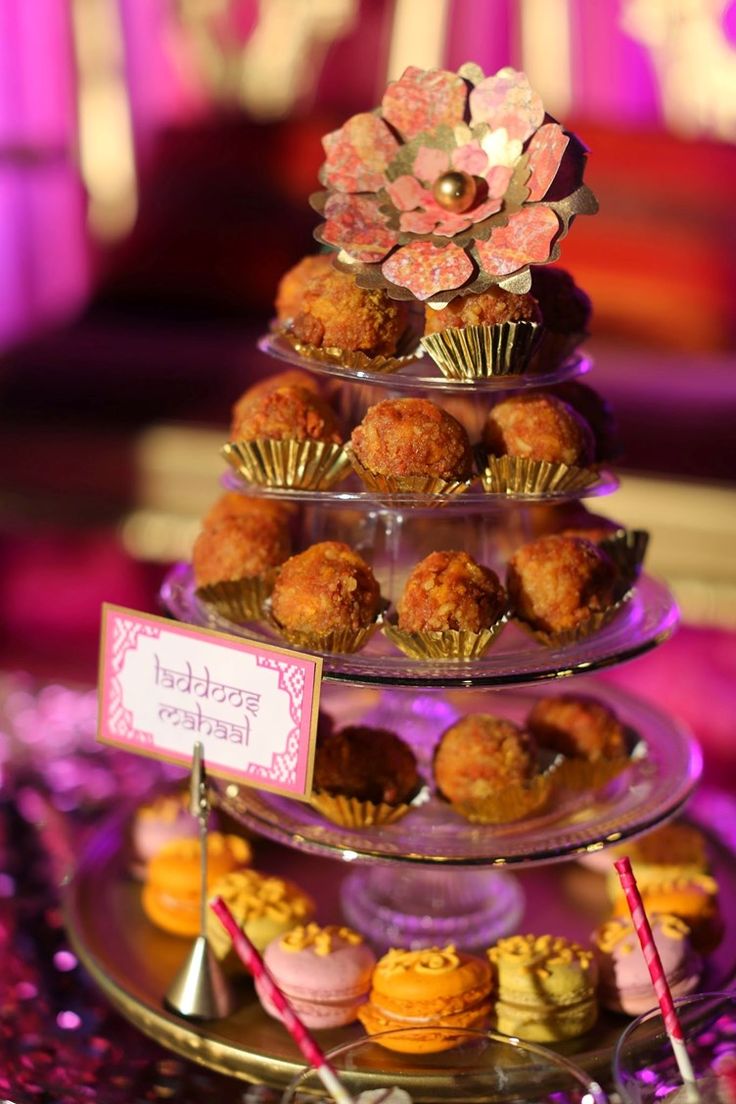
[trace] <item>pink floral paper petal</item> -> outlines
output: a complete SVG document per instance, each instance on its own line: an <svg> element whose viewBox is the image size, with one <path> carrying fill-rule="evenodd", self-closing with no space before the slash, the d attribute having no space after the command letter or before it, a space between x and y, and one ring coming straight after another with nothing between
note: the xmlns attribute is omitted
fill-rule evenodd
<svg viewBox="0 0 736 1104"><path fill-rule="evenodd" d="M346 251L353 258L364 263L380 262L397 242L397 235L385 225L385 221L375 200L364 196L335 193L326 201L324 213L326 220L322 229L322 238L327 242Z"/></svg>
<svg viewBox="0 0 736 1104"><path fill-rule="evenodd" d="M382 120L372 113L362 113L353 116L338 130L328 134L322 139L326 155L324 167L324 177L326 185L340 192L366 192L378 190L384 183L384 172L399 148L397 140Z"/></svg>
<svg viewBox="0 0 736 1104"><path fill-rule="evenodd" d="M556 175L569 140L562 127L555 123L549 123L540 127L532 137L527 148L528 162L531 173L528 185L529 189L528 201L538 201L544 197Z"/></svg>
<svg viewBox="0 0 736 1104"><path fill-rule="evenodd" d="M419 180L429 183L433 182L448 169L450 163L448 154L445 150L421 146L414 160L413 169L415 175Z"/></svg>
<svg viewBox="0 0 736 1104"><path fill-rule="evenodd" d="M445 247L438 247L429 241L412 242L401 248L385 261L381 269L384 276L394 284L408 289L417 299L424 301L443 291L458 288L469 279L473 271L472 262L463 250L451 244Z"/></svg>
<svg viewBox="0 0 736 1104"><path fill-rule="evenodd" d="M467 94L467 85L457 74L443 70L424 70L409 66L399 80L389 84L382 101L383 116L395 127L405 140L409 140L421 132L431 130L443 124L454 125L463 121Z"/></svg>
<svg viewBox="0 0 736 1104"><path fill-rule="evenodd" d="M485 175L489 196L502 198L505 194L513 175L513 169L505 166L493 166Z"/></svg>
<svg viewBox="0 0 736 1104"><path fill-rule="evenodd" d="M543 206L526 207L509 217L508 225L493 230L488 241L476 242L475 249L484 271L492 275L507 275L531 263L542 263L548 260L552 241L559 228L557 216L550 208Z"/></svg>
<svg viewBox="0 0 736 1104"><path fill-rule="evenodd" d="M473 175L481 176L485 174L488 169L488 157L476 140L454 150L451 156L453 168Z"/></svg>
<svg viewBox="0 0 736 1104"><path fill-rule="evenodd" d="M469 211L465 213L470 219L471 223L476 223L481 221L500 210L502 205L502 199L499 197L491 197Z"/></svg>
<svg viewBox="0 0 736 1104"><path fill-rule="evenodd" d="M542 124L544 117L544 108L542 100L531 88L525 74L510 68L504 68L494 75L487 78L471 90L469 99L472 124L486 122L491 129L505 128L510 138L524 141Z"/></svg>
<svg viewBox="0 0 736 1104"><path fill-rule="evenodd" d="M399 177L394 181L386 185L386 191L391 201L399 211L411 211L419 207L423 207L432 201L432 195L414 176L404 175Z"/></svg>
<svg viewBox="0 0 736 1104"><path fill-rule="evenodd" d="M426 234L435 233L442 236L450 237L465 230L471 225L473 220L468 214L462 215L457 215L435 205L424 210L403 213L400 218L400 228L403 233Z"/></svg>

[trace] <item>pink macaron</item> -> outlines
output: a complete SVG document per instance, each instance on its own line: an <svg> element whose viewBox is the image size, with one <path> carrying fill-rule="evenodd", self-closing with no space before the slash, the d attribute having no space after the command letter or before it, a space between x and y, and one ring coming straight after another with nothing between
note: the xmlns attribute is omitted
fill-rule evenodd
<svg viewBox="0 0 736 1104"><path fill-rule="evenodd" d="M342 1026L355 1021L359 1006L367 999L376 958L361 936L347 927L323 926L312 923L294 929L269 943L264 952L264 962L275 984L282 991L305 1026L312 1029L324 1029ZM279 1019L279 1014L266 995L261 984L256 980L256 989L263 1007L271 1015Z"/></svg>
<svg viewBox="0 0 736 1104"><path fill-rule="evenodd" d="M657 999L636 932L630 918L617 918L602 924L594 933L592 938L593 948L599 971L599 1001L604 1008L634 1016L640 1015L657 1005ZM673 997L685 996L697 987L702 971L702 960L692 947L689 927L684 921L671 914L653 914L649 917L651 929Z"/></svg>

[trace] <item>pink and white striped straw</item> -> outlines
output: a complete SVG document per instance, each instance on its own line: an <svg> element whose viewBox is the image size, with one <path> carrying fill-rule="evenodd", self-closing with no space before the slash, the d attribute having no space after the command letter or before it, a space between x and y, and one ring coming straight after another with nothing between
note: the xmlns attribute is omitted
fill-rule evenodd
<svg viewBox="0 0 736 1104"><path fill-rule="evenodd" d="M690 1058L686 1049L683 1031L674 1005L672 996L633 872L629 858L626 856L614 862L619 878L650 975L668 1036L672 1045L679 1072L685 1085L694 1084L695 1077Z"/></svg>
<svg viewBox="0 0 736 1104"><path fill-rule="evenodd" d="M220 896L210 901L210 907L223 925L231 939L236 953L254 978L258 979L264 991L277 1009L284 1024L309 1064L313 1066L325 1088L338 1104L354 1104L353 1098L348 1092L315 1040L295 1014L281 990L276 986L256 948L238 925L227 905Z"/></svg>

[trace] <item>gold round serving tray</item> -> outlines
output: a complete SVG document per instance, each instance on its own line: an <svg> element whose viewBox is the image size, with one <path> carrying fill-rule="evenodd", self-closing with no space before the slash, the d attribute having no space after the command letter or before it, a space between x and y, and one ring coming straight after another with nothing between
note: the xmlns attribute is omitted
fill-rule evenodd
<svg viewBox="0 0 736 1104"><path fill-rule="evenodd" d="M140 1030L174 1052L223 1073L247 1080L282 1086L304 1067L302 1058L281 1024L263 1013L248 978L239 983L243 1004L235 1014L221 1021L202 1024L191 1023L165 1010L162 998L190 947L190 942L159 931L146 919L141 906L141 886L128 872L126 820L117 819L101 829L91 841L65 888L64 903L66 928L77 955L111 1003ZM532 918L542 916L544 930L585 941L600 918L595 903L602 893L603 877L572 863L522 870L518 876L527 900L526 914L531 929L539 928ZM339 915L339 882L351 865L300 853L266 841L254 841L256 867L293 878L317 897L321 922L334 922ZM736 900L736 863L733 851L713 838L709 848L721 890L722 908L728 926L725 940L709 959L701 990L726 989L736 977L736 925L728 923ZM604 1083L608 1081L613 1047L629 1019L604 1012L590 1034L554 1048ZM325 1051L363 1035L358 1024L318 1034ZM696 801L706 813L711 803L705 794Z"/></svg>

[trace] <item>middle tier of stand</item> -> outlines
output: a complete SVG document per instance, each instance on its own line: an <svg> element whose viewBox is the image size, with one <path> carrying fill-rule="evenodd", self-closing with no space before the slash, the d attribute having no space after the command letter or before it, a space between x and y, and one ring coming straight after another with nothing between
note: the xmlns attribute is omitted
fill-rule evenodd
<svg viewBox="0 0 736 1104"><path fill-rule="evenodd" d="M362 651L352 654L323 655L323 676L329 679L357 685L405 686L420 688L461 687L499 687L550 680L604 668L642 654L667 638L677 625L677 606L666 586L643 574L627 601L607 625L579 641L560 647L548 647L539 643L513 622L506 626L484 658L470 662L413 660L397 652L386 638L377 631ZM289 648L289 644L265 623L236 624L222 617L198 598L190 565L180 563L170 571L161 590L161 601L169 614L181 621L258 641Z"/></svg>

